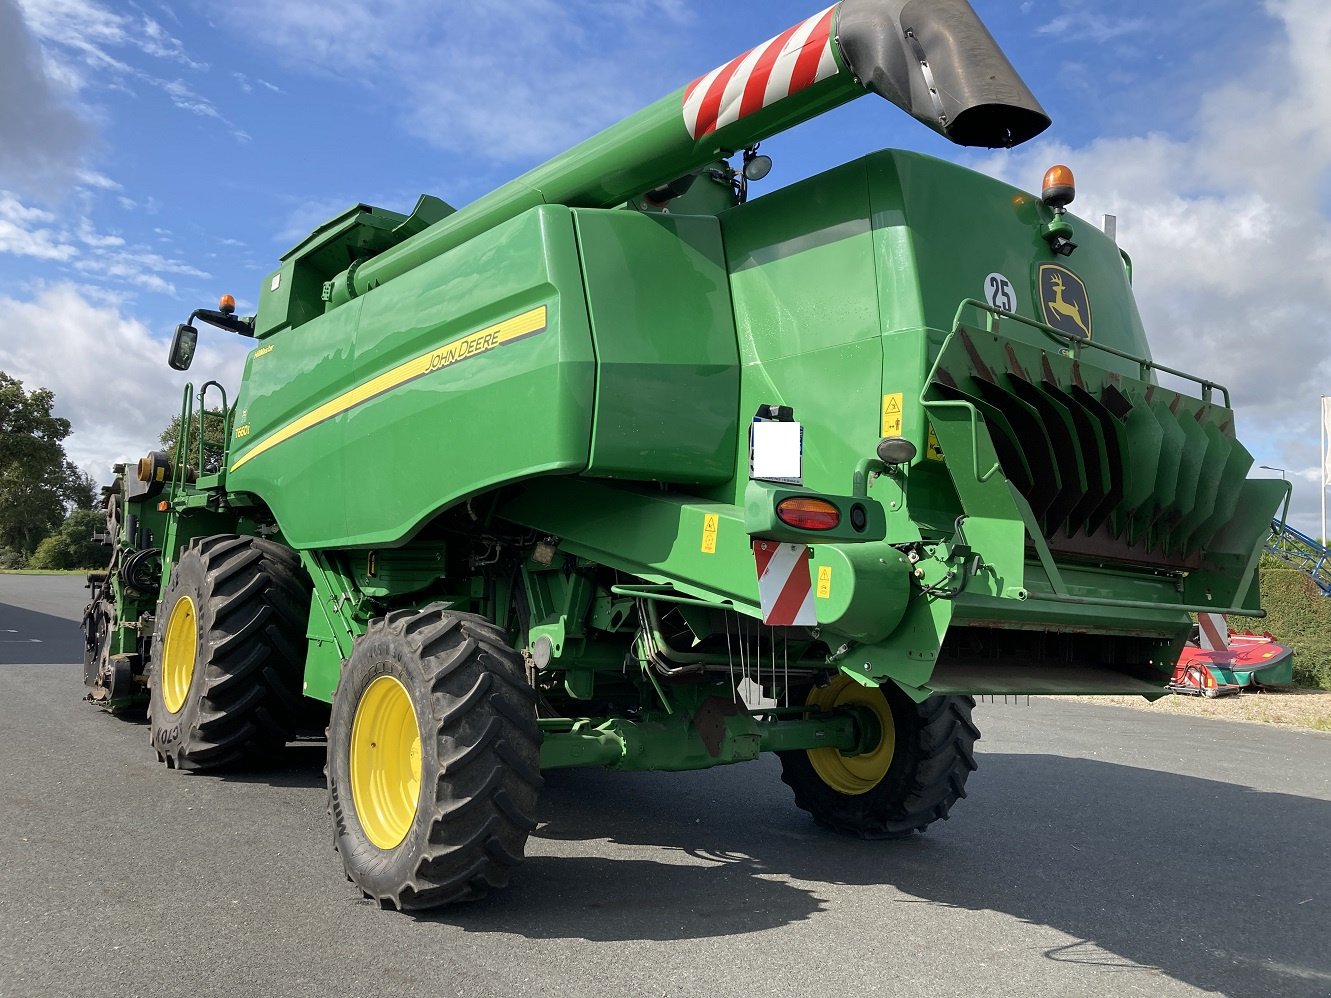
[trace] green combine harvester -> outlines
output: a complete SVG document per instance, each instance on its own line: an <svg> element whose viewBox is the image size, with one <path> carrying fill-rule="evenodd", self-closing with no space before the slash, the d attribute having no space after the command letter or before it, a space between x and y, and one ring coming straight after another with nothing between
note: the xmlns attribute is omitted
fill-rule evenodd
<svg viewBox="0 0 1331 998"><path fill-rule="evenodd" d="M505 884L525 852L545 769L690 770L778 755L796 804L829 829L869 838L904 838L947 816L975 767L975 694L1163 693L1197 610L1260 617L1256 564L1285 483L1245 478L1251 464L1223 386L1153 364L1132 295L1130 261L1109 236L1064 210L1074 195L1070 171L1053 168L1039 197L923 154L880 151L759 198L747 194L770 166L759 141L871 92L961 145L1007 148L1039 134L1050 122L965 0L844 0L460 210L425 195L408 216L360 204L330 220L289 251L263 284L256 316L200 308L175 333L170 364L188 368L200 320L255 340L237 391L185 388L184 427L221 408L227 446L220 462L206 454L200 432L119 472L106 506L117 554L95 585L86 620L88 698L114 712L147 703L152 745L168 768L246 767L274 760L297 732L327 727L329 810L348 877L379 905L414 910L477 897Z"/></svg>

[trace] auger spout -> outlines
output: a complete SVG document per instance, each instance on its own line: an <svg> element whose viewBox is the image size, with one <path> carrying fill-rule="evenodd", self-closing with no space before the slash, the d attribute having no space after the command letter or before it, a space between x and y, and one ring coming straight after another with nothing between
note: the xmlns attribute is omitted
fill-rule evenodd
<svg viewBox="0 0 1331 998"><path fill-rule="evenodd" d="M462 243L497 224L542 203L608 209L872 91L960 145L1011 146L1027 140L1047 128L1050 120L965 0L842 0L499 188L394 247L339 274L329 288L328 307L333 308Z"/></svg>

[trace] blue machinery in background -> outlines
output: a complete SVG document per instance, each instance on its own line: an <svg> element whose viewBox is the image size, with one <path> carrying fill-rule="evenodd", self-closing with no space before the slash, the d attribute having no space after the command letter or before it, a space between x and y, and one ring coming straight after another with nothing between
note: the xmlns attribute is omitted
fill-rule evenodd
<svg viewBox="0 0 1331 998"><path fill-rule="evenodd" d="M1295 567L1309 576L1325 596L1331 597L1331 552L1311 537L1277 520L1273 520L1271 533L1266 546L1268 552Z"/></svg>

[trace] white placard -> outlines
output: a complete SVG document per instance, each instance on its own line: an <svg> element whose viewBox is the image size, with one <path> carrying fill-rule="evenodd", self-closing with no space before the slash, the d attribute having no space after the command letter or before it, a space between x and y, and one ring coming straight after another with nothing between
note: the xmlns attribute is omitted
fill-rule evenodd
<svg viewBox="0 0 1331 998"><path fill-rule="evenodd" d="M751 478L755 479L800 482L802 478L801 453L801 424L797 422L760 421L751 424Z"/></svg>

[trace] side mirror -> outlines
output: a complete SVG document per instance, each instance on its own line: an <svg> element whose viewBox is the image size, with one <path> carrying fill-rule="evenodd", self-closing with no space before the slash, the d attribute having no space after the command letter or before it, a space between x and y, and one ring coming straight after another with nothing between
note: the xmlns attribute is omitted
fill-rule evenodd
<svg viewBox="0 0 1331 998"><path fill-rule="evenodd" d="M191 365L197 344L197 329L187 324L181 324L176 327L170 348L168 363L172 369L180 371L188 370Z"/></svg>

